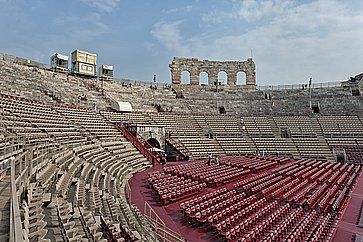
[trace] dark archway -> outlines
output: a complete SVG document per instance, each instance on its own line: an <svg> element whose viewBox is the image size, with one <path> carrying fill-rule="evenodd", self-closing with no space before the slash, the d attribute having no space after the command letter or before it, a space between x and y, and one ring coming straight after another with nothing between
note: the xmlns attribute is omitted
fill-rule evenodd
<svg viewBox="0 0 363 242"><path fill-rule="evenodd" d="M151 138L146 141L153 147L160 149L161 147L159 142L155 138Z"/></svg>

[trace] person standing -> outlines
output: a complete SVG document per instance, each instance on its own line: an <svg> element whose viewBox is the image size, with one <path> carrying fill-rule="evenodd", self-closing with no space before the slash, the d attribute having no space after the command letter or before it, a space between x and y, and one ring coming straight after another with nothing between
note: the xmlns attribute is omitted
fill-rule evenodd
<svg viewBox="0 0 363 242"><path fill-rule="evenodd" d="M212 156L211 152L210 154L209 152L208 159L208 166L211 166Z"/></svg>
<svg viewBox="0 0 363 242"><path fill-rule="evenodd" d="M167 154L165 152L163 156L164 156L164 162L166 165L167 159Z"/></svg>

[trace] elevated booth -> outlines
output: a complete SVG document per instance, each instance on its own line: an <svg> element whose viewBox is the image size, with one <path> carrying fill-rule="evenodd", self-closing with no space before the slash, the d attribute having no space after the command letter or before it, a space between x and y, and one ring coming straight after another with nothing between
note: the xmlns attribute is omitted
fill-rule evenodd
<svg viewBox="0 0 363 242"><path fill-rule="evenodd" d="M113 79L114 74L113 71L113 66L108 65L104 65L104 64L100 66L99 71L99 79L101 80L108 81L112 81Z"/></svg>
<svg viewBox="0 0 363 242"><path fill-rule="evenodd" d="M85 77L97 77L96 73L97 59L97 55L85 51L79 50L75 50L72 54L72 71L74 74L81 75Z"/></svg>
<svg viewBox="0 0 363 242"><path fill-rule="evenodd" d="M69 60L68 56L57 53L54 54L54 55L50 57L50 65L52 70L58 72L68 72L68 60Z"/></svg>

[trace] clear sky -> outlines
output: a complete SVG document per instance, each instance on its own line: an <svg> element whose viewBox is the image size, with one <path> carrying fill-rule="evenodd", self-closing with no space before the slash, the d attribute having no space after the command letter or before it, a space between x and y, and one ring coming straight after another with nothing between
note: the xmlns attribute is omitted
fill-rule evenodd
<svg viewBox="0 0 363 242"><path fill-rule="evenodd" d="M322 82L346 79L350 76L363 72L363 0L326 0L308 1L268 0L264 1L252 0L84 0L0 0L0 52L21 56L49 64L49 56L57 52L69 55L75 49L82 49L98 54L98 63L114 65L117 77L141 80L151 80L154 74L158 74L158 81L170 81L170 72L168 66L174 56L216 60L244 60L249 57L251 48L257 69L257 85L299 83L308 81L309 77L313 77L315 82Z"/></svg>

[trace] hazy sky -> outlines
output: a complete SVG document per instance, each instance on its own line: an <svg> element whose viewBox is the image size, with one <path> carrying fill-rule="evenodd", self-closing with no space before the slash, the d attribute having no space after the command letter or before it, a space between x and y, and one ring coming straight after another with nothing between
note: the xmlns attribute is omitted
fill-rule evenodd
<svg viewBox="0 0 363 242"><path fill-rule="evenodd" d="M158 81L170 81L170 72L168 66L174 56L216 60L244 60L249 57L252 48L257 69L257 81L258 85L296 83L307 82L309 77L313 77L315 82L322 82L346 79L350 76L363 72L363 1L333 0L309 1L270 0L264 1L248 0L73 0L0 0L0 51L28 58L49 64L49 57L56 52L68 54L75 49L82 49L98 54L98 63L114 65L117 77L141 80L151 80L154 74L158 75Z"/></svg>

